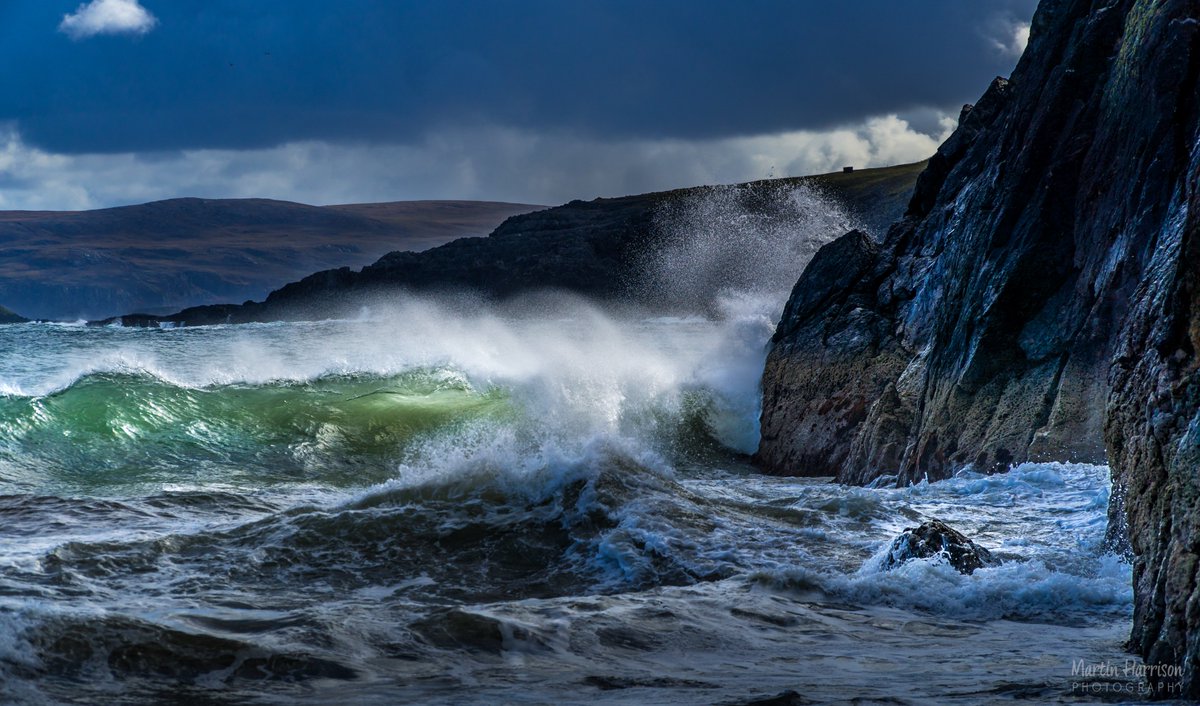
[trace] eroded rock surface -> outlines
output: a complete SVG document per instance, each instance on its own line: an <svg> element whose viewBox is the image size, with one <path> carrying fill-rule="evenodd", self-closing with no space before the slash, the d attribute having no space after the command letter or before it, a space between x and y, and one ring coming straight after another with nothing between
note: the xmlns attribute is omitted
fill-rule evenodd
<svg viewBox="0 0 1200 706"><path fill-rule="evenodd" d="M779 474L835 475L842 482L861 483L896 472L899 483L944 478L963 466L994 472L1026 460L1109 462L1115 477L1110 527L1114 541L1126 532L1135 562L1135 616L1131 644L1158 672L1162 695L1200 697L1200 244L1200 148L1200 4L1194 0L1043 0L1033 21L1030 44L1010 80L995 81L922 174L905 217L892 227L874 255L849 254L847 270L872 262L861 275L844 281L816 276L821 306L807 306L814 293L797 291L779 327L764 377L763 439L757 457L764 467Z"/></svg>
<svg viewBox="0 0 1200 706"><path fill-rule="evenodd" d="M976 105L964 110L960 126L921 175L906 216L893 226L872 256L864 243L841 266L858 276L829 279L815 269L838 270L839 265L812 261L815 294L798 286L781 322L764 377L763 441L757 458L769 470L784 474L835 475L843 482L864 483L883 473L899 473L900 483L943 478L966 466L988 473L1027 460L1105 461L1104 414L1117 335L1145 272L1194 133L1187 92L1196 88L1189 67L1194 25L1181 22L1197 11L1194 2L1048 0L1037 10L1029 49L1010 80L996 79Z"/></svg>

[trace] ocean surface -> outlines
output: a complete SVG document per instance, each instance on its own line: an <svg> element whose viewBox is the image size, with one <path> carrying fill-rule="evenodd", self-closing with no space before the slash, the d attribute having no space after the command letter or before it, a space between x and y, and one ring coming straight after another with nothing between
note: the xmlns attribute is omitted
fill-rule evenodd
<svg viewBox="0 0 1200 706"><path fill-rule="evenodd" d="M1132 612L1131 567L1104 551L1109 472L1099 465L1027 464L993 477L964 471L951 480L902 488L845 488L821 479L763 477L748 462L758 442L759 386L768 338L797 273L815 248L853 223L818 193L781 193L784 223L743 212L729 191L713 190L707 198L673 207L660 225L683 234L646 268L645 285L676 305L721 291L702 316L670 318L604 309L559 295L532 297L506 305L397 296L340 321L153 330L56 324L0 325L0 704L597 704L745 704L794 692L784 703L909 704L1074 703L1135 701L1141 696L1136 663L1122 650ZM915 560L887 573L879 567L895 535L935 516L969 535L1005 562L967 576L936 560Z"/></svg>
<svg viewBox="0 0 1200 706"><path fill-rule="evenodd" d="M746 461L757 439L757 384L769 317L621 319L579 303L541 314L449 310L424 301L356 321L160 330L33 324L0 327L0 692L4 703L619 703L742 704L791 690L820 703L964 703L1078 701L1074 662L1122 664L1131 608L1130 568L1102 551L1109 486L1106 467L1031 463L994 477L965 472L953 480L898 489L841 487L823 480L760 477ZM893 536L929 517L941 518L996 552L1006 563L965 576L935 560L918 560L886 573L877 566ZM1137 688L1133 677L1104 680L1105 690Z"/></svg>

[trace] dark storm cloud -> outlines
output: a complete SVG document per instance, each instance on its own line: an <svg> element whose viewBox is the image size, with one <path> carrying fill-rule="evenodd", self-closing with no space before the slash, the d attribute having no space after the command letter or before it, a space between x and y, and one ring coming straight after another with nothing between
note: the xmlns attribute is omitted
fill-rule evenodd
<svg viewBox="0 0 1200 706"><path fill-rule="evenodd" d="M394 2L386 0L141 0L157 22L140 36L98 36L76 41L55 30L80 1L8 0L0 4L0 122L15 123L27 142L55 153L107 152L262 147L303 140L404 143L446 127L499 126L607 139L704 139L825 128L888 113L918 116L976 99L992 75L1009 73L1014 61L1010 28L1032 16L1035 0L840 0L816 1L584 0Z"/></svg>

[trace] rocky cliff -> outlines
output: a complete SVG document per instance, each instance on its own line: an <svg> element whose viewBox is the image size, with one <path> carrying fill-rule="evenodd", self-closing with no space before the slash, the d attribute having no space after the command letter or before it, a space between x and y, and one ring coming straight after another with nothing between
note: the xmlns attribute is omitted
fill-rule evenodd
<svg viewBox="0 0 1200 706"><path fill-rule="evenodd" d="M318 272L271 292L264 301L190 308L168 316L129 315L118 317L127 325L157 325L161 321L189 325L293 319L316 319L356 313L361 304L402 290L430 292L469 290L488 297L503 298L538 289L565 290L597 299L618 300L665 309L675 305L640 287L639 270L672 235L655 226L662 207L720 190L738 204L738 211L761 219L785 221L795 215L786 195L801 185L813 187L840 202L865 227L882 232L903 211L923 163L843 173L780 179L721 187L700 187L622 197L579 201L509 218L487 237L462 238L423 252L395 251L358 270L346 267Z"/></svg>
<svg viewBox="0 0 1200 706"><path fill-rule="evenodd" d="M778 473L828 475L855 484L895 472L900 483L945 477L963 466L994 472L1028 459L1110 461L1114 475L1113 536L1127 527L1135 562L1136 615L1131 646L1163 671L1159 685L1200 697L1200 359L1200 266L1198 117L1200 113L1200 4L1193 0L1043 0L1034 19L1030 44L1010 80L996 80L922 174L907 213L879 244L854 232L827 246L805 270L780 323L764 376L763 440L757 457L765 467ZM1167 673L1184 669L1181 682Z"/></svg>

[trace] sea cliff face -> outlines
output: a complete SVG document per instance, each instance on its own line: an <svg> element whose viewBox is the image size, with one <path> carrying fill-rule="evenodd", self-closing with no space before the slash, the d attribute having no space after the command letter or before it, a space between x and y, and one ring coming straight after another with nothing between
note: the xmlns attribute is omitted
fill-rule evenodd
<svg viewBox="0 0 1200 706"><path fill-rule="evenodd" d="M1113 536L1127 528L1135 563L1136 615L1131 646L1154 664L1184 669L1183 690L1200 696L1200 543L1200 377L1196 352L1200 338L1200 249L1197 219L1200 154L1196 144L1200 98L1200 4L1192 0L1043 0L1033 21L1030 45L1010 80L996 80L922 174L906 215L878 245L853 232L825 247L805 271L780 322L764 375L763 436L757 459L772 472L802 475L834 475L842 482L863 483L894 472L901 483L944 478L965 466L997 472L1024 460L1110 461L1114 476Z"/></svg>

